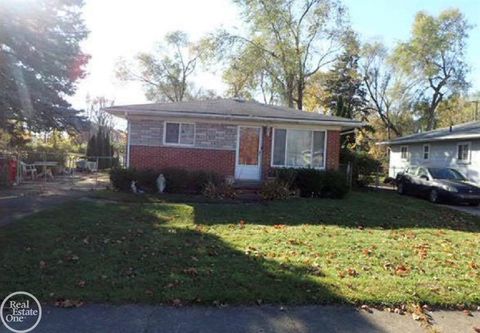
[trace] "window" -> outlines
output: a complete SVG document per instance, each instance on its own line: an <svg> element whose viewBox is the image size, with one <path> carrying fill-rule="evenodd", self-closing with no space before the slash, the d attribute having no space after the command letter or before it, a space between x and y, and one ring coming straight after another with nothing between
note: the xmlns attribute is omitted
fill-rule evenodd
<svg viewBox="0 0 480 333"><path fill-rule="evenodd" d="M430 149L430 145L427 144L423 146L423 158L424 160L428 160L429 158Z"/></svg>
<svg viewBox="0 0 480 333"><path fill-rule="evenodd" d="M408 146L402 146L401 149L401 159L403 160L407 160L408 158Z"/></svg>
<svg viewBox="0 0 480 333"><path fill-rule="evenodd" d="M457 162L464 163L465 163L469 162L470 158L470 143L459 143L457 146Z"/></svg>
<svg viewBox="0 0 480 333"><path fill-rule="evenodd" d="M194 124L186 123L181 123L165 122L165 127L164 144L183 145L194 145L194 136L195 128Z"/></svg>
<svg viewBox="0 0 480 333"><path fill-rule="evenodd" d="M325 164L324 152L325 148L325 131L317 131L290 129L274 129L274 139L272 165L275 166L298 167L308 167L323 168Z"/></svg>

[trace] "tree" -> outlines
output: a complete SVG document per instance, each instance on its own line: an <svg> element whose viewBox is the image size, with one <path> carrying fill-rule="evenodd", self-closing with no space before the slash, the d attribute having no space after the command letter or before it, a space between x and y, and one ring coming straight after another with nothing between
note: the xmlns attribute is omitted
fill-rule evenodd
<svg viewBox="0 0 480 333"><path fill-rule="evenodd" d="M390 62L390 56L386 47L378 41L371 43L367 43L362 47L361 54L362 58L360 64L360 68L363 78L367 94L368 104L368 108L381 120L387 131L387 139L391 139L391 131L397 136L402 136L402 129L398 124L397 120L400 113L406 109L402 107L402 103L405 99L407 91L400 77Z"/></svg>
<svg viewBox="0 0 480 333"><path fill-rule="evenodd" d="M425 105L421 111L424 115L427 131L435 128L437 120L437 109L440 103L447 97L465 90L470 86L466 79L466 75L469 69L465 59L465 48L468 32L471 28L464 16L458 9L443 10L438 17L431 16L423 12L417 13L413 26L412 35L408 41L399 44L394 51L394 61L400 70L408 76L416 90L416 102Z"/></svg>
<svg viewBox="0 0 480 333"><path fill-rule="evenodd" d="M84 67L90 57L81 51L79 43L87 37L87 31L81 17L82 0L39 0L26 2L10 1L0 1L0 128L11 134L17 133L27 129L38 132L54 129L61 130L71 128L77 119L76 112L64 98L75 93L77 80L85 76Z"/></svg>
<svg viewBox="0 0 480 333"><path fill-rule="evenodd" d="M140 81L144 86L145 90L145 94L148 100L164 102L167 101L174 102L178 102L195 97L193 84L190 80L196 69L201 55L201 48L188 40L186 33L179 31L169 32L165 37L164 44L160 44L156 53L141 53L137 55L133 64L121 59L117 67L116 74L119 79L125 81Z"/></svg>
<svg viewBox="0 0 480 333"><path fill-rule="evenodd" d="M114 148L111 141L111 136L113 129L113 121L112 116L103 110L106 107L113 106L114 102L109 100L104 97L98 97L91 99L87 97L87 103L89 103L89 107L87 109L87 116L91 122L91 136L87 144L86 156L98 159L98 168L103 169L112 167L114 152Z"/></svg>
<svg viewBox="0 0 480 333"><path fill-rule="evenodd" d="M326 65L334 61L340 48L338 41L344 29L345 9L337 0L236 0L242 11L248 34L245 36L225 31L220 31L210 38L210 44L216 51L217 56L222 59L226 59L230 66L227 72L231 77L227 82L233 85L233 91L238 90L233 83L238 84L252 95L262 90L264 101L277 101L288 106L303 109L304 94L308 79Z"/></svg>
<svg viewBox="0 0 480 333"><path fill-rule="evenodd" d="M366 98L366 93L363 80L359 70L360 47L356 36L351 32L345 41L345 48L324 78L322 103L333 115L347 118L365 120L368 113Z"/></svg>

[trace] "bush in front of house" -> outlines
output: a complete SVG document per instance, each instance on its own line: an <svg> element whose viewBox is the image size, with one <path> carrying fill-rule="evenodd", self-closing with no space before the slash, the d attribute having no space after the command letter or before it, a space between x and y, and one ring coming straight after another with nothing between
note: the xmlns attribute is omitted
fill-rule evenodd
<svg viewBox="0 0 480 333"><path fill-rule="evenodd" d="M127 192L131 191L131 183L136 177L136 170L129 168L112 168L109 173L112 186L115 190Z"/></svg>
<svg viewBox="0 0 480 333"><path fill-rule="evenodd" d="M210 199L237 199L237 193L232 185L225 182L218 183L216 184L212 182L208 182L205 186L202 191L202 195Z"/></svg>
<svg viewBox="0 0 480 333"><path fill-rule="evenodd" d="M348 193L349 189L346 177L343 173L337 171L323 170L319 170L311 168L279 168L273 170L272 175L278 180L288 184L291 190L298 190L301 197L343 198Z"/></svg>
<svg viewBox="0 0 480 333"><path fill-rule="evenodd" d="M182 193L201 194L208 182L219 186L223 181L223 177L216 173L208 171L188 171L184 169L176 168L168 168L158 171L150 169L141 170L120 168L113 168L110 172L110 178L113 188L120 191L131 192L131 182L136 181L137 188L149 193L157 193L157 179L160 174L163 174L166 180L166 186L165 191L169 193Z"/></svg>
<svg viewBox="0 0 480 333"><path fill-rule="evenodd" d="M264 200L284 200L288 198L291 192L290 188L290 184L282 180L278 179L268 180L263 183L260 193Z"/></svg>

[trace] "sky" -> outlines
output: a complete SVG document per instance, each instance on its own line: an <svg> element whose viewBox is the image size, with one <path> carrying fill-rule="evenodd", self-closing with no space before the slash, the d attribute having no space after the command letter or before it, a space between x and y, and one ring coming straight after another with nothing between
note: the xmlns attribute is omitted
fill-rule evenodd
<svg viewBox="0 0 480 333"><path fill-rule="evenodd" d="M156 44L161 41L166 33L175 30L185 31L194 41L218 28L234 28L242 25L238 9L231 0L183 0L169 1L147 0L86 0L83 16L90 32L89 37L82 44L83 50L92 56L87 68L88 76L79 82L77 92L70 100L75 108L85 109L87 97L104 96L114 101L115 105L142 103L148 102L145 97L140 84L119 82L114 73L115 65L120 58L130 59L140 52L153 50ZM455 7L460 9L466 16L469 22L475 26L470 33L467 52L467 60L472 68L469 79L472 83L472 91L480 90L480 0L403 0L399 1L389 0L343 0L348 9L352 26L359 34L363 41L374 39L380 40L392 48L396 42L408 39L415 14L422 9L435 16L445 9ZM221 95L225 88L221 78L221 73L212 73L202 72L197 75L194 80L197 87L216 90Z"/></svg>

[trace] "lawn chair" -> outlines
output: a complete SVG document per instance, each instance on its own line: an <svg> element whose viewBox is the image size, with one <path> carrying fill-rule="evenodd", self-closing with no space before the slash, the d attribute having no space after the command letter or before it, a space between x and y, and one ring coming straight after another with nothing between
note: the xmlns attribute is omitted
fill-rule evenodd
<svg viewBox="0 0 480 333"><path fill-rule="evenodd" d="M30 180L35 180L37 175L37 170L35 166L36 165L31 164L23 163L25 162L20 162L21 167L22 177L28 177L28 176L32 179Z"/></svg>

